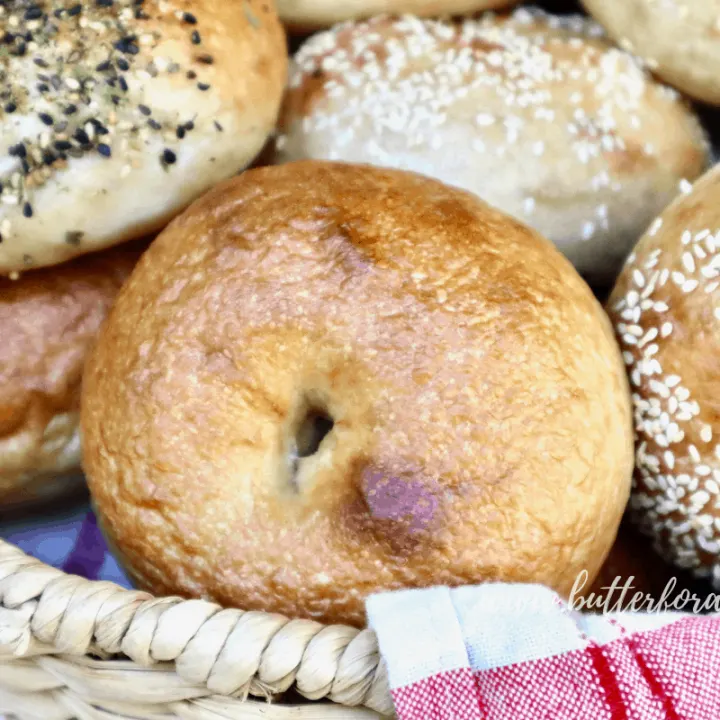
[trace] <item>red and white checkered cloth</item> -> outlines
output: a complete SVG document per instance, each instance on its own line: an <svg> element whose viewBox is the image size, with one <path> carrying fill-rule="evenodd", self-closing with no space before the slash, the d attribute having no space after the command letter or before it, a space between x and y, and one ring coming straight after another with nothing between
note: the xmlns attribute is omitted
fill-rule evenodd
<svg viewBox="0 0 720 720"><path fill-rule="evenodd" d="M387 665L398 720L720 720L720 621L719 617L672 613L625 613L594 615L573 612L551 591L540 586L489 584L476 587L403 591L370 597L367 606L370 624L378 635L380 650Z"/></svg>

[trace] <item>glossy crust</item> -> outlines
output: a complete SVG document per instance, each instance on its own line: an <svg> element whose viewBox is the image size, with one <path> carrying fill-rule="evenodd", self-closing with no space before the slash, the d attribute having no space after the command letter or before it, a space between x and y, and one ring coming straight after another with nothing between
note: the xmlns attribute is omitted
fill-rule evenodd
<svg viewBox="0 0 720 720"><path fill-rule="evenodd" d="M363 166L306 162L253 170L212 190L158 237L125 287L88 365L82 417L89 484L106 527L138 582L158 592L211 597L226 605L362 625L364 596L380 589L493 579L543 582L567 594L581 567L596 573L612 543L627 500L632 466L632 441L626 377L608 320L585 284L549 242L471 196L419 175ZM303 451L306 418L324 412L335 424L313 455Z"/></svg>
<svg viewBox="0 0 720 720"><path fill-rule="evenodd" d="M60 0L43 0L35 6L46 12L40 19L26 20L25 4L11 5L0 17L0 37L7 31L14 39L0 55L0 274L60 263L78 255L155 232L211 186L247 167L274 128L288 69L285 37L272 3L261 0L147 0L143 3L84 1L70 5ZM68 8L81 8L71 16Z"/></svg>
<svg viewBox="0 0 720 720"><path fill-rule="evenodd" d="M657 75L681 91L697 99L713 105L720 105L720 4L720 0L618 0L583 0L584 5L622 46L643 58Z"/></svg>
<svg viewBox="0 0 720 720"><path fill-rule="evenodd" d="M366 18L385 13L398 14L411 14L424 17L460 15L502 8L517 4L518 0L344 0L340 3L336 0L277 0L278 12L283 22L296 30L310 30L328 26L345 21Z"/></svg>
<svg viewBox="0 0 720 720"><path fill-rule="evenodd" d="M680 179L695 180L708 165L708 147L699 122L674 91L654 81L635 59L603 39L601 27L579 16L557 17L521 8L508 17L486 16L454 26L431 20L377 18L364 23L342 26L311 38L293 59L289 91L282 114L277 163L307 158L362 162L420 172L470 191L534 228L557 244L581 273L595 285L611 287L629 251L652 219L676 196Z"/></svg>
<svg viewBox="0 0 720 720"><path fill-rule="evenodd" d="M629 259L607 304L630 372L635 412L635 430L637 437L635 482L632 503L637 521L655 538L657 547L670 560L702 577L709 577L720 589L720 406L718 402L720 382L720 194L720 167L715 168L698 181L690 193L677 199L648 230Z"/></svg>
<svg viewBox="0 0 720 720"><path fill-rule="evenodd" d="M69 475L80 473L79 413L81 376L86 355L122 284L129 275L144 246L133 244L76 260L56 268L29 273L14 281L0 277L0 440L0 503L4 506L57 496L74 485Z"/></svg>

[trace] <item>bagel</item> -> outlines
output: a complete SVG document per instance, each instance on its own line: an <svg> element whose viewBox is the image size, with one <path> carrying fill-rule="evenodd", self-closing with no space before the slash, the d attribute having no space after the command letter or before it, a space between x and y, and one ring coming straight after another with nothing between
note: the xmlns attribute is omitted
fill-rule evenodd
<svg viewBox="0 0 720 720"><path fill-rule="evenodd" d="M633 398L636 441L636 468L631 506L635 520L655 541L656 548L667 560L713 582L720 589L720 409L718 405L720 329L720 166L716 166L661 214L644 235L632 253L607 303L630 376Z"/></svg>
<svg viewBox="0 0 720 720"><path fill-rule="evenodd" d="M696 99L712 105L720 105L720 0L683 0L679 2L658 2L654 0L582 0L585 6L607 29L610 35L626 49L640 56L657 75L681 91Z"/></svg>
<svg viewBox="0 0 720 720"><path fill-rule="evenodd" d="M175 221L153 242L122 291L87 365L82 410L85 470L103 526L136 583L157 592L211 598L225 605L356 625L364 623L364 599L369 593L392 588L500 580L541 582L567 595L582 568L595 575L612 544L627 501L633 460L629 396L624 368L606 316L585 283L548 241L472 196L420 175L366 166L307 162L252 170L212 190Z"/></svg>
<svg viewBox="0 0 720 720"><path fill-rule="evenodd" d="M401 14L411 14L419 16L436 16L459 15L501 8L517 4L518 0L344 0L340 3L335 0L278 0L277 5L279 14L284 23L297 30L310 30L328 26L345 21L369 17L384 13Z"/></svg>
<svg viewBox="0 0 720 720"><path fill-rule="evenodd" d="M75 487L80 471L79 409L82 372L87 353L121 285L129 275L145 245L133 243L75 260L56 268L35 271L15 280L0 277L0 452L0 508L60 497Z"/></svg>
<svg viewBox="0 0 720 720"><path fill-rule="evenodd" d="M276 163L313 159L364 162L420 172L469 191L541 232L556 244L593 286L611 288L630 250L652 219L677 195L680 180L694 181L708 165L709 147L697 118L672 90L655 82L633 57L609 44L598 25L578 16L558 17L521 8L508 17L489 15L455 24L412 18L375 18L366 22L342 25L311 38L300 48L292 63L290 87L281 116Z"/></svg>
<svg viewBox="0 0 720 720"><path fill-rule="evenodd" d="M222 0L81 0L75 3L29 1L4 4L0 20L0 260L0 275L57 264L79 255L153 233L213 184L245 168L260 150L274 127L286 77L287 53L283 32L271 3L260 0L229 2Z"/></svg>

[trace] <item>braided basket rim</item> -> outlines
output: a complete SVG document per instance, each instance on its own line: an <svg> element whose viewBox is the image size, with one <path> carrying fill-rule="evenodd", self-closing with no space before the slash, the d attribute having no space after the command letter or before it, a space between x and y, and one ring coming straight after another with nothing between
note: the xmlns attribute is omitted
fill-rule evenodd
<svg viewBox="0 0 720 720"><path fill-rule="evenodd" d="M373 630L290 619L280 615L224 608L212 602L174 597L158 598L105 581L92 581L54 569L0 538L0 718L4 712L20 717L60 720L115 717L154 718L173 716L185 720L219 718L266 718L270 720L365 720L394 714L385 668ZM274 698L290 690L304 699L329 703L267 704Z"/></svg>

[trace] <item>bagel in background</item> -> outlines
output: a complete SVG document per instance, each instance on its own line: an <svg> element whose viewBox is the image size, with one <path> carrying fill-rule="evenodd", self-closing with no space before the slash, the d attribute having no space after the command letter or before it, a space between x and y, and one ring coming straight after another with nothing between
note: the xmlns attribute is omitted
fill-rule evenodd
<svg viewBox="0 0 720 720"><path fill-rule="evenodd" d="M716 589L720 588L720 265L720 166L716 166L694 185L689 194L681 196L655 220L632 253L612 293L607 306L622 349L631 382L636 440L636 467L631 507L635 520L655 541L655 546L667 560L697 576L710 579Z"/></svg>
<svg viewBox="0 0 720 720"><path fill-rule="evenodd" d="M146 244L135 243L78 259L54 268L32 272L16 280L0 278L0 440L0 507L56 498L75 487L80 473L79 409L81 380L85 358L121 285L129 275Z"/></svg>
<svg viewBox="0 0 720 720"><path fill-rule="evenodd" d="M718 106L720 102L720 0L683 0L679 2L658 2L654 0L581 0L586 8L621 46L642 58L650 69L668 83L697 100Z"/></svg>
<svg viewBox="0 0 720 720"><path fill-rule="evenodd" d="M274 128L286 78L287 54L284 34L272 4L263 0L167 0L63 3L51 0L43 4L10 3L3 6L0 31L4 30L0 66L0 275L57 264L82 254L155 232L205 190L249 165Z"/></svg>
<svg viewBox="0 0 720 720"><path fill-rule="evenodd" d="M340 3L336 0L277 0L278 12L282 21L293 30L306 31L329 26L341 22L366 18L382 14L411 14L425 17L438 16L461 15L503 8L517 4L520 0L344 0Z"/></svg>
<svg viewBox="0 0 720 720"><path fill-rule="evenodd" d="M633 245L653 218L677 195L680 180L697 178L708 165L709 147L697 118L674 91L654 81L633 57L609 44L598 25L580 16L555 16L522 7L508 17L489 15L455 24L413 18L374 18L366 22L342 25L308 39L295 56L291 69L290 86L281 115L276 163L309 158L369 163L419 172L468 190L551 239L594 286L611 286Z"/></svg>
<svg viewBox="0 0 720 720"><path fill-rule="evenodd" d="M547 240L471 195L414 173L337 163L303 162L252 170L213 189L176 220L154 242L125 285L87 365L82 408L85 470L102 525L136 583L157 593L211 598L225 605L362 626L365 599L371 592L406 587L502 580L544 583L567 596L581 568L595 575L612 544L628 497L633 458L627 377L606 315L576 271Z"/></svg>

